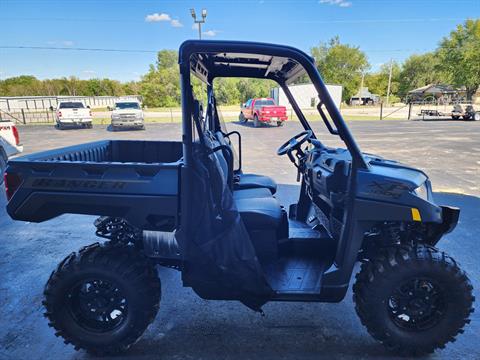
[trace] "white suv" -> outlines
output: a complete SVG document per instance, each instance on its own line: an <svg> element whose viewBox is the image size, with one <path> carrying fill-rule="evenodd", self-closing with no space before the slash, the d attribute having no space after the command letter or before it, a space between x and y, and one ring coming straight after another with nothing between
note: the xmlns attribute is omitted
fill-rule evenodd
<svg viewBox="0 0 480 360"><path fill-rule="evenodd" d="M114 131L120 128L138 128L143 130L145 129L144 120L144 114L140 104L138 101L117 101L111 115L111 126L113 131Z"/></svg>

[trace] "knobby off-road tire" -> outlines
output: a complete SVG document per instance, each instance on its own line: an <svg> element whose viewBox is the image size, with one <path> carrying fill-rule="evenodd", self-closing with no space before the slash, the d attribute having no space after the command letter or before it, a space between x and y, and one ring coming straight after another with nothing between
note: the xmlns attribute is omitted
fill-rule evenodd
<svg viewBox="0 0 480 360"><path fill-rule="evenodd" d="M404 356L416 356L432 353L435 349L444 348L446 343L454 341L457 334L462 333L464 325L470 322L469 315L474 312L472 305L475 299L472 293L473 288L465 273L461 270L453 258L431 246L419 245L413 247L403 246L388 248L377 259L363 263L353 288L356 310L362 323L373 337L385 345L389 349Z"/></svg>
<svg viewBox="0 0 480 360"><path fill-rule="evenodd" d="M45 317L49 319L49 325L56 330L55 336L61 336L66 344L72 344L76 350L84 349L91 353L99 355L114 354L124 351L134 344L154 319L158 311L161 293L160 282L154 266L135 247L114 245L108 243L103 245L97 243L83 248L77 253L73 253L64 259L52 273L45 287L44 294Z"/></svg>

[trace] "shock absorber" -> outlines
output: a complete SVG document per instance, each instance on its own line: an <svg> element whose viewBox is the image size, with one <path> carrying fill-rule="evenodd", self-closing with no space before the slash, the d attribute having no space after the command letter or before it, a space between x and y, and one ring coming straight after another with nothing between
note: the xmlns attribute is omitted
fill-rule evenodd
<svg viewBox="0 0 480 360"><path fill-rule="evenodd" d="M401 228L400 224L392 222L386 222L384 228L384 241L390 244L400 244L401 242Z"/></svg>

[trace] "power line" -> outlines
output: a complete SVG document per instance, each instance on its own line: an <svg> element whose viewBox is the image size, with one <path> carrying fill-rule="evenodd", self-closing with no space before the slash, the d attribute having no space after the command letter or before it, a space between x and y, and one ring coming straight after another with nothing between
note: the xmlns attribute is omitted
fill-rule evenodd
<svg viewBox="0 0 480 360"><path fill-rule="evenodd" d="M91 48L69 47L59 47L37 46L6 46L0 45L0 49L18 49L41 50L51 50L74 51L84 51L107 52L113 52L136 53L157 53L159 50L154 50L132 49L117 49L95 48Z"/></svg>
<svg viewBox="0 0 480 360"><path fill-rule="evenodd" d="M69 47L63 47L41 46L18 46L0 45L0 49L15 49L38 50L50 50L73 51L81 51L104 52L112 52L135 53L156 53L160 50L134 49L120 49L98 48L91 48ZM409 49L403 48L398 49L360 49L367 53L381 53L404 52L422 52L431 51L431 49L423 48L413 48Z"/></svg>

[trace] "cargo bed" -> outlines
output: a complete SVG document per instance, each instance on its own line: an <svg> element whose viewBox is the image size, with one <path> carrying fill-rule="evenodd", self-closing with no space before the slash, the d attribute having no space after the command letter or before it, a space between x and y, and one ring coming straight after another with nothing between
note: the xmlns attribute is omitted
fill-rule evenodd
<svg viewBox="0 0 480 360"><path fill-rule="evenodd" d="M44 221L65 213L113 216L121 217L144 229L157 229L173 230L176 224L179 210L179 195L180 173L182 165L182 143L166 141L138 141L106 140L42 152L17 158L10 161L7 168L8 196L10 200L6 209L13 219L36 222Z"/></svg>

